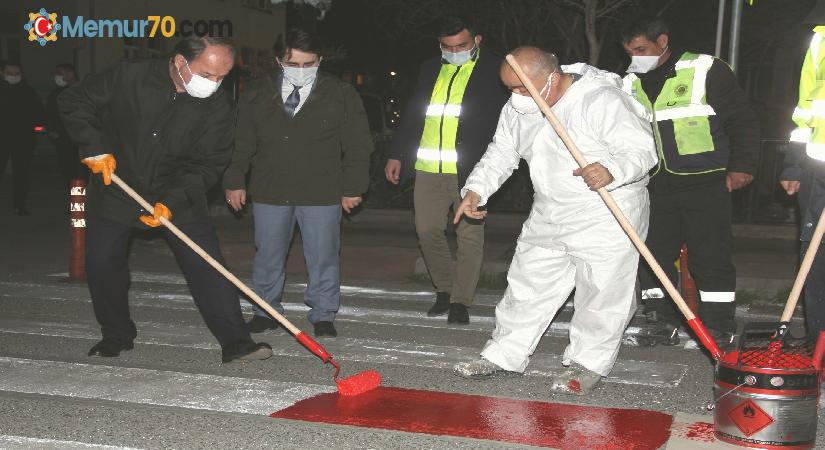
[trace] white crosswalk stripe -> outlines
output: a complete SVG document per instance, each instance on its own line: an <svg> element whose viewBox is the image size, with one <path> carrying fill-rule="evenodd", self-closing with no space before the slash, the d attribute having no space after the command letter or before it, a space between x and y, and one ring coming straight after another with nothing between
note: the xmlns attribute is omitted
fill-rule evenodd
<svg viewBox="0 0 825 450"><path fill-rule="evenodd" d="M435 368L449 370L457 363L468 361L476 357L478 349L449 346L341 337L333 340L324 340L323 344L341 361L357 361L375 364L396 364L406 366ZM643 361L619 360L606 382L664 387L676 387L688 369L685 365L673 363L652 363ZM139 333L135 343L204 349L220 349L218 345L203 327L175 325L173 329L170 325L150 323L137 323ZM20 319L0 318L0 332L86 339L91 341L99 339L99 331L96 324L87 323L35 322ZM260 335L261 339L271 344L276 356L315 358L289 335L283 333L279 335ZM556 355L538 354L532 357L527 376L551 377L563 370L560 357Z"/></svg>
<svg viewBox="0 0 825 450"><path fill-rule="evenodd" d="M135 368L0 357L0 390L147 404L226 412L257 414L267 414L290 406L300 400L324 393L335 391L335 387L300 383L174 372Z"/></svg>
<svg viewBox="0 0 825 450"><path fill-rule="evenodd" d="M266 415L316 395L335 391L331 369L284 331L263 333L255 337L272 345L275 357L256 366L264 369L259 379L177 371L175 366L161 366L167 370L106 364L108 360L85 357L85 349L100 338L100 330L91 313L88 291L85 285L56 283L57 273L46 281L32 280L0 281L0 312L3 307L23 309L31 304L36 315L0 315L0 340L35 339L53 340L80 339L88 342L63 361L0 354L0 392L89 401L122 402L129 405L178 408L227 414ZM352 363L381 370L396 365L411 373L417 368L443 373L450 377L454 364L475 359L484 341L464 345L424 338L406 341L397 330L418 329L410 335L423 336L433 333L489 336L494 326L492 306L500 299L494 295L483 296L469 326L447 324L445 317L427 317L424 312L432 300L432 292L397 289L384 289L344 286L342 290L343 304L335 321L383 330L381 337L369 332L318 340L344 366L344 376L351 374ZM220 357L220 347L198 317L195 306L182 277L175 275L134 272L129 304L137 318L138 335L135 349L128 355L136 361L158 352L175 352L169 348L208 350L216 365ZM679 362L645 361L620 358L610 376L604 380L606 384L639 386L668 390L678 388L690 368ZM19 432L0 436L0 448L89 449L134 448L84 443L70 435L63 440L21 436ZM548 379L562 372L561 355L551 352L537 352L531 359L524 379ZM306 327L305 315L308 309L303 303L304 284L294 283L286 286L283 306L288 317L300 326ZM300 366L329 373L329 378L314 379L315 384L277 379L284 359ZM547 334L554 339L566 339L569 328L569 306L548 329ZM75 312L83 309L89 312L68 317L55 310ZM244 302L242 307L246 313L252 312L253 306ZM387 329L396 339L382 336ZM629 327L628 334L638 333L638 329Z"/></svg>
<svg viewBox="0 0 825 450"><path fill-rule="evenodd" d="M139 448L84 443L75 441L36 438L20 436L4 435L0 435L0 450L29 450L33 449L44 450L83 450L87 449L100 450L141 450Z"/></svg>

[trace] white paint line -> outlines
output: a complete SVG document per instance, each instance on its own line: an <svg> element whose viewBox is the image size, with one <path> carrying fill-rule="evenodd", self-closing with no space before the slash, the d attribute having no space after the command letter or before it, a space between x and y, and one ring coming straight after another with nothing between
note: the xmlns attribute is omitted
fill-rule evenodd
<svg viewBox="0 0 825 450"><path fill-rule="evenodd" d="M405 366L434 368L450 371L455 364L476 359L480 348L419 344L404 342L340 337L335 339L322 339L321 343L340 361L356 361L374 364L393 364ZM622 384L643 385L665 388L677 387L687 372L687 366L682 364L625 360L618 360L606 382ZM204 327L158 324L141 322L137 323L138 337L135 342L139 344L161 345L183 348L218 350L219 346ZM99 339L99 331L95 324L72 324L45 322L29 322L19 319L0 318L0 332L33 335L86 339L92 342ZM271 344L275 355L286 357L315 358L287 333L256 335L256 338ZM532 358L526 374L530 376L547 377L555 376L563 370L560 355L536 354Z"/></svg>
<svg viewBox="0 0 825 450"><path fill-rule="evenodd" d="M427 316L423 308L419 311L410 310L389 309L341 305L335 320L394 326L407 326L456 330L460 332L473 331L491 332L494 327L494 317L485 315L472 315L470 324L459 326L448 324L445 316L433 317ZM196 310L190 294L166 294L132 289L130 293L130 305L141 307L156 307L185 310ZM11 294L0 294L0 298L35 298L47 300L80 301L89 302L88 292L75 291L67 293L64 287L59 288L37 285L30 285ZM567 336L569 329L569 322L557 319L549 327L546 334L557 336ZM305 315L309 308L304 303L285 302L281 304L287 312ZM252 304L246 301L241 301L242 310L248 313L254 311ZM638 332L638 328L630 327L627 332L632 334Z"/></svg>
<svg viewBox="0 0 825 450"><path fill-rule="evenodd" d="M321 385L207 375L133 368L0 357L0 390L27 393L115 401L216 411L255 414L267 414L290 406L301 400L323 393L334 392L334 387Z"/></svg>
<svg viewBox="0 0 825 450"><path fill-rule="evenodd" d="M436 294L432 291L415 291L395 289L386 289L374 287L341 285L341 295L345 297L357 297L371 299L380 299L391 298L395 300L403 300L432 303ZM131 273L131 280L135 282L180 285L186 286L185 280L181 275L173 274L163 274L147 272L135 271ZM481 305L494 306L501 300L502 294L477 294L474 303ZM296 293L303 294L306 288L306 283L286 283L284 289L285 293ZM68 273L54 273L47 276L55 278L66 278ZM252 281L248 279L241 279L247 286L252 286Z"/></svg>
<svg viewBox="0 0 825 450"><path fill-rule="evenodd" d="M75 441L36 438L19 436L0 435L0 449L5 450L28 450L32 449L45 450L74 450L89 449L112 450L141 450L133 447L128 447L105 445L84 443Z"/></svg>

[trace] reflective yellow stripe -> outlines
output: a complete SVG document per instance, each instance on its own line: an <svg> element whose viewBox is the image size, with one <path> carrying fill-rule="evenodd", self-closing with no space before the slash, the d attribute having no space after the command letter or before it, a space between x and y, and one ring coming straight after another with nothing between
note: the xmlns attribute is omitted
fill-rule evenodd
<svg viewBox="0 0 825 450"><path fill-rule="evenodd" d="M710 105L694 104L693 105L682 107L675 107L657 111L656 116L657 121L671 120L689 117L716 115L714 110Z"/></svg>
<svg viewBox="0 0 825 450"><path fill-rule="evenodd" d="M814 62L818 61L818 54L822 41L822 35L818 33L815 33L811 41L809 48Z"/></svg>
<svg viewBox="0 0 825 450"><path fill-rule="evenodd" d="M811 102L811 107L809 111L810 113L810 119L816 118L821 119L825 118L825 100L818 99Z"/></svg>
<svg viewBox="0 0 825 450"><path fill-rule="evenodd" d="M711 292L699 290L699 294L701 302L726 303L735 302L735 292Z"/></svg>
<svg viewBox="0 0 825 450"><path fill-rule="evenodd" d="M442 64L431 95L431 99L426 112L418 156L415 166L415 170L437 173L457 173L457 166L456 139L463 96L477 60L472 60L461 66Z"/></svg>
<svg viewBox="0 0 825 450"><path fill-rule="evenodd" d="M790 142L806 143L810 142L811 138L812 132L811 128L798 127L791 132L790 137Z"/></svg>
<svg viewBox="0 0 825 450"><path fill-rule="evenodd" d="M427 109L426 116L437 116L452 117L456 117L460 116L461 109L461 105L454 105L430 104Z"/></svg>
<svg viewBox="0 0 825 450"><path fill-rule="evenodd" d="M795 120L799 119L800 120L808 121L812 118L813 114L810 108L795 107L792 118Z"/></svg>
<svg viewBox="0 0 825 450"><path fill-rule="evenodd" d="M430 161L435 161L450 162L454 163L457 162L457 152L454 150L444 150L423 148L419 148L417 153L417 157L419 160Z"/></svg>
<svg viewBox="0 0 825 450"><path fill-rule="evenodd" d="M821 161L825 161L825 144L810 142L806 144L806 154L811 158Z"/></svg>

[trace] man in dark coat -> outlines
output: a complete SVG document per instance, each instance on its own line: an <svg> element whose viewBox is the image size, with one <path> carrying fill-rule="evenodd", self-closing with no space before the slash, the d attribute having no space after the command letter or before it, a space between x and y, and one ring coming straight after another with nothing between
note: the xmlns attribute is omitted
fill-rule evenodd
<svg viewBox="0 0 825 450"><path fill-rule="evenodd" d="M23 77L20 64L15 62L8 62L3 65L2 72L3 77L0 86L0 118L0 179L5 171L7 161L11 160L12 170L13 212L19 216L28 215L27 202L27 197L29 185L29 171L35 145L35 127L42 124L44 115L42 102L34 90Z"/></svg>
<svg viewBox="0 0 825 450"><path fill-rule="evenodd" d="M394 184L400 183L402 168L405 175L415 173L415 224L423 257L436 290L436 300L428 312L429 317L448 313L448 323L469 324L468 308L472 303L480 272L483 254L484 230L483 222L464 218L456 227L458 242L457 260L454 262L445 234L451 208L455 209L462 200L459 191L470 172L484 153L494 133L501 109L509 97L498 78L502 59L480 48L482 38L466 20L450 17L444 19L438 38L442 56L425 61L422 65L416 89L404 112L400 126L393 140L385 170L387 179Z"/></svg>
<svg viewBox="0 0 825 450"><path fill-rule="evenodd" d="M116 357L121 351L132 349L137 332L128 309L129 270L127 263L130 236L135 228L157 227L161 216L170 218L173 212L178 227L219 262L223 261L214 227L208 213L206 191L218 181L230 158L234 124L231 103L217 87L234 65L235 51L230 42L220 38L192 37L179 42L169 59L123 62L102 73L90 75L82 82L64 91L58 98L60 112L72 140L78 145L81 156L94 173L101 173L103 178L93 176L88 190L86 270L89 287L96 317L101 326L103 339L88 352L90 356ZM269 345L252 341L243 321L237 291L232 284L167 229L162 230L180 265L195 302L205 322L222 347L223 362L268 358L273 354ZM108 185L116 164L118 176L151 202L155 202L154 216L150 216L118 187Z"/></svg>
<svg viewBox="0 0 825 450"><path fill-rule="evenodd" d="M342 211L349 212L359 204L369 182L369 157L373 150L366 114L360 97L352 86L318 70L322 60L320 52L321 44L317 36L302 29L292 28L275 44L276 59L282 71L278 76L262 78L248 85L239 102L235 147L231 163L224 175L223 183L228 204L238 212L247 201L247 173L254 217L256 252L253 267L253 280L257 293L277 310L283 312L281 301L285 279L285 265L296 222L300 229L309 278L304 300L311 308L306 318L313 324L315 336L337 337L334 321L340 305L340 243ZM259 309L248 325L251 333L277 328L277 323Z"/></svg>
<svg viewBox="0 0 825 450"><path fill-rule="evenodd" d="M813 26L814 35L804 59L800 77L799 100L793 115L793 119L797 127L790 135L791 146L784 162L785 167L780 177L782 188L790 195L799 194L801 255L805 254L811 245L819 247L805 282L804 303L807 333L810 339L816 339L819 333L825 330L825 258L821 242L813 242L813 236L825 205L825 144L824 140L825 117L817 105L825 99L825 95L820 86L825 72L822 68L825 30L825 0L819 0L803 22Z"/></svg>
<svg viewBox="0 0 825 450"><path fill-rule="evenodd" d="M79 81L77 74L73 65L64 63L56 65L54 80L55 86L48 96L46 103L46 126L50 140L54 144L57 156L58 167L63 178L64 186L68 186L71 180L78 178L87 178L88 172L80 162L77 146L71 140L59 115L57 100L58 96L68 87Z"/></svg>

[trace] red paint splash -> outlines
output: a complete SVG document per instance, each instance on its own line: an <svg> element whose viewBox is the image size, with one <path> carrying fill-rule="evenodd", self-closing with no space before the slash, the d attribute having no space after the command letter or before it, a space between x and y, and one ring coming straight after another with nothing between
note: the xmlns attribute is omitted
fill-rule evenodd
<svg viewBox="0 0 825 450"><path fill-rule="evenodd" d="M279 418L439 435L456 436L566 449L634 450L659 449L668 440L673 419L670 415L653 411L595 407L396 388L380 387L357 396L343 396L333 393L320 395L301 401L290 407L270 415Z"/></svg>
<svg viewBox="0 0 825 450"><path fill-rule="evenodd" d="M689 425L685 431L685 437L691 440L705 442L715 442L714 425L710 423L702 422L696 422Z"/></svg>

